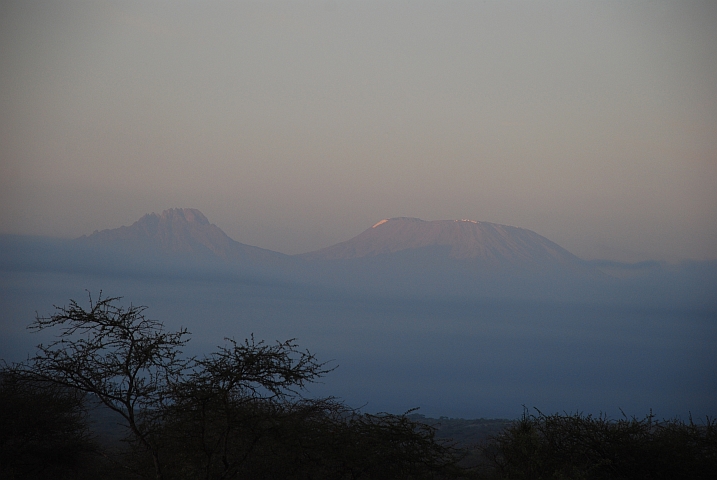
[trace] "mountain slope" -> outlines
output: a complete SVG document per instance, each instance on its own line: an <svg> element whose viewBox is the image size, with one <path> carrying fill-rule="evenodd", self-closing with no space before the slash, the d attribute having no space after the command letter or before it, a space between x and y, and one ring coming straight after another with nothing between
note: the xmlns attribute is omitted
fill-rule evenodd
<svg viewBox="0 0 717 480"><path fill-rule="evenodd" d="M199 210L186 208L175 208L163 211L160 215L155 213L147 214L131 225L95 232L88 236L83 236L75 241L80 245L109 248L117 248L128 251L169 255L177 257L213 257L230 261L278 261L288 257L280 253L236 242L229 237L218 227L210 222Z"/></svg>
<svg viewBox="0 0 717 480"><path fill-rule="evenodd" d="M580 259L558 245L530 230L485 222L477 222L469 220L453 220L425 221L415 218L402 217L382 220L352 239L317 251L301 255L305 260L345 260L395 254L403 251L423 249L456 261L495 267L506 266L522 267L533 266L575 266L582 263Z"/></svg>
<svg viewBox="0 0 717 480"><path fill-rule="evenodd" d="M315 271L306 277L325 287L369 294L449 297L533 299L577 298L583 292L593 291L604 274L553 242L530 230L485 222L462 220L423 221L419 219L402 217L382 220L352 239L329 247L298 256Z"/></svg>

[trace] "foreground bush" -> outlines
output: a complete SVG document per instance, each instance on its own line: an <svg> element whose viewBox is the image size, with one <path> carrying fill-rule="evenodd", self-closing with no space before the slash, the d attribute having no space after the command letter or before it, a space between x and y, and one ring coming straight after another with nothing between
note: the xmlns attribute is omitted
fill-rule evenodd
<svg viewBox="0 0 717 480"><path fill-rule="evenodd" d="M0 478L8 479L53 478L77 478L84 462L96 450L87 424L83 402L83 395L75 390L65 388L53 383L34 380L19 374L4 366L0 372Z"/></svg>
<svg viewBox="0 0 717 480"><path fill-rule="evenodd" d="M412 422L404 415L372 415L354 411L331 399L287 403L283 405L264 402L247 402L234 406L231 416L217 415L214 409L207 413L214 418L208 422L197 411L189 416L184 412L167 422L164 438L167 453L164 457L167 467L163 470L168 478L323 479L436 479L461 478L461 470L455 466L457 459L456 451L436 439L432 428Z"/></svg>
<svg viewBox="0 0 717 480"><path fill-rule="evenodd" d="M518 479L712 479L717 471L717 424L709 419L702 425L678 420L656 421L651 413L643 419L631 418L610 421L606 416L545 414L538 412L537 416L525 414L520 420L482 447L483 464L479 470L483 478Z"/></svg>

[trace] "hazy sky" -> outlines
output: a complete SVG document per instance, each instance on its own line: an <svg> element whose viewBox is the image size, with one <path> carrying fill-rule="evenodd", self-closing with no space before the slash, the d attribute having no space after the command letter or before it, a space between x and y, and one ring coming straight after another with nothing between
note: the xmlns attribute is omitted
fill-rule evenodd
<svg viewBox="0 0 717 480"><path fill-rule="evenodd" d="M134 222L143 214L173 207L196 207L237 241L289 253L306 252L348 239L385 217L412 216L428 220L466 218L520 226L536 231L582 257L623 260L717 258L717 2L660 1L312 1L256 2L86 1L1 1L0 17L0 232L73 237Z"/></svg>

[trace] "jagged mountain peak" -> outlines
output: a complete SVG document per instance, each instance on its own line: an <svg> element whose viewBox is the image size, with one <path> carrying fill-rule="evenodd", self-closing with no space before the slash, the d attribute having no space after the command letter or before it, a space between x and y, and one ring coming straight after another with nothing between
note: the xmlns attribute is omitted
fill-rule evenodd
<svg viewBox="0 0 717 480"><path fill-rule="evenodd" d="M171 208L163 211L159 214L153 212L145 215L138 220L138 223L146 225L157 226L161 223L184 223L198 225L211 225L209 221L205 215L197 209L189 208Z"/></svg>
<svg viewBox="0 0 717 480"><path fill-rule="evenodd" d="M218 227L210 222L205 215L195 208L170 208L160 214L154 213L147 214L129 226L97 231L90 235L81 237L78 241L85 244L104 247L115 247L140 251L155 251L166 254L181 255L197 255L212 256L230 260L271 260L285 255L234 241Z"/></svg>
<svg viewBox="0 0 717 480"><path fill-rule="evenodd" d="M210 223L206 216L196 209L190 208L170 208L172 209L165 210L158 216L160 220L183 220L189 223L193 223L201 225L209 225ZM157 215L153 213L152 215Z"/></svg>

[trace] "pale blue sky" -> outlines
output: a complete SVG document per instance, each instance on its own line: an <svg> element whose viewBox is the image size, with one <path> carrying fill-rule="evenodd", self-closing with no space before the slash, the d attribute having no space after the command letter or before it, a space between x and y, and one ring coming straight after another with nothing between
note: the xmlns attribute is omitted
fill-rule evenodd
<svg viewBox="0 0 717 480"><path fill-rule="evenodd" d="M602 1L386 1L142 2L0 1L0 232L72 237L131 223L144 214L173 207L195 207L238 241L289 253L306 252L348 239L385 217L414 216L428 220L466 218L520 226L536 231L582 257L624 260L717 258L717 2Z"/></svg>

